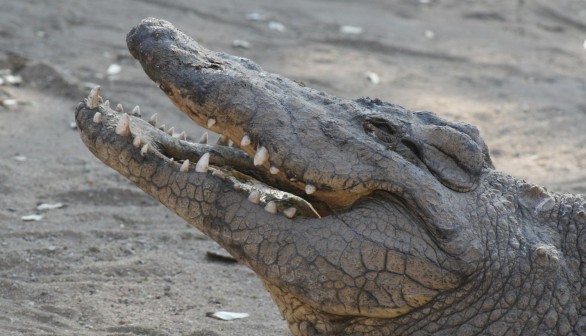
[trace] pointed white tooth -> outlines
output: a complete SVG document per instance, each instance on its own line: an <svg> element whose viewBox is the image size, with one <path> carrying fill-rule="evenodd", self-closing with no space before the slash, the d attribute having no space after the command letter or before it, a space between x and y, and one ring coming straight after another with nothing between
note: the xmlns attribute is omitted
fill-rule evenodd
<svg viewBox="0 0 586 336"><path fill-rule="evenodd" d="M204 132L198 141L198 143L203 144L208 144L208 133L206 132Z"/></svg>
<svg viewBox="0 0 586 336"><path fill-rule="evenodd" d="M162 125L158 127L158 129L164 132L165 132L166 128L166 126L167 125L163 124Z"/></svg>
<svg viewBox="0 0 586 336"><path fill-rule="evenodd" d="M310 195L314 193L316 191L316 187L310 184L306 184L305 189L306 194Z"/></svg>
<svg viewBox="0 0 586 336"><path fill-rule="evenodd" d="M282 212L284 213L286 217L291 218L292 218L295 216L297 209L295 207L291 207L286 209Z"/></svg>
<svg viewBox="0 0 586 336"><path fill-rule="evenodd" d="M142 116L139 105L137 105L133 108L132 113L132 114L138 116Z"/></svg>
<svg viewBox="0 0 586 336"><path fill-rule="evenodd" d="M209 165L209 153L204 153L198 161L195 168L196 172L205 173L208 171Z"/></svg>
<svg viewBox="0 0 586 336"><path fill-rule="evenodd" d="M262 165L268 161L269 157L269 155L267 150L264 146L260 146L262 147L258 148L253 160L255 166L259 166Z"/></svg>
<svg viewBox="0 0 586 336"><path fill-rule="evenodd" d="M213 127L216 123L216 120L212 118L211 118L209 119L208 119L207 123L207 127L209 128Z"/></svg>
<svg viewBox="0 0 586 336"><path fill-rule="evenodd" d="M170 127L166 132L168 132L166 133L172 136L174 136L174 127Z"/></svg>
<svg viewBox="0 0 586 336"><path fill-rule="evenodd" d="M174 163L174 159L172 156L169 161L171 162L169 163Z"/></svg>
<svg viewBox="0 0 586 336"><path fill-rule="evenodd" d="M256 190L254 190L249 194L248 199L249 201L255 204L259 204L260 202L260 193Z"/></svg>
<svg viewBox="0 0 586 336"><path fill-rule="evenodd" d="M144 157L148 152L149 146L147 142L141 149L140 154Z"/></svg>
<svg viewBox="0 0 586 336"><path fill-rule="evenodd" d="M184 161L180 168L180 172L186 172L190 169L189 168L190 163L188 159Z"/></svg>
<svg viewBox="0 0 586 336"><path fill-rule="evenodd" d="M275 202L273 201L271 201L267 203L264 209L268 212L272 214L276 214L277 212L277 207Z"/></svg>
<svg viewBox="0 0 586 336"><path fill-rule="evenodd" d="M222 135L218 138L217 143L217 144L223 146L227 146L229 144L229 140L227 136L223 135Z"/></svg>
<svg viewBox="0 0 586 336"><path fill-rule="evenodd" d="M269 171L270 171L271 174L278 174L280 170L276 167L275 166L271 166Z"/></svg>
<svg viewBox="0 0 586 336"><path fill-rule="evenodd" d="M216 169L212 171L212 175L216 177L222 178L223 179L225 178L225 174L222 170Z"/></svg>
<svg viewBox="0 0 586 336"><path fill-rule="evenodd" d="M93 122L98 124L101 123L102 119L102 114L100 112L96 112L94 115L93 120Z"/></svg>
<svg viewBox="0 0 586 336"><path fill-rule="evenodd" d="M148 122L150 124L154 126L156 126L158 115L157 113L154 113L150 118Z"/></svg>
<svg viewBox="0 0 586 336"><path fill-rule="evenodd" d="M131 134L130 127L130 120L128 114L124 113L125 114L122 114L117 124L115 132L119 135L124 136L128 136Z"/></svg>
<svg viewBox="0 0 586 336"><path fill-rule="evenodd" d="M187 140L187 136L185 131L181 132L178 136L179 139L185 141Z"/></svg>
<svg viewBox="0 0 586 336"><path fill-rule="evenodd" d="M110 102L111 101L107 100L103 103L103 107L106 109L110 109Z"/></svg>
<svg viewBox="0 0 586 336"><path fill-rule="evenodd" d="M251 141L250 137L248 135L244 135L241 140L240 145L241 146L243 147L246 146L250 145Z"/></svg>
<svg viewBox="0 0 586 336"><path fill-rule="evenodd" d="M123 113L124 111L123 105L121 104L117 104L116 108L114 109L118 112Z"/></svg>
<svg viewBox="0 0 586 336"><path fill-rule="evenodd" d="M133 140L133 146L137 148L141 146L141 140L137 135Z"/></svg>
<svg viewBox="0 0 586 336"><path fill-rule="evenodd" d="M95 86L90 92L87 99L86 103L86 107L90 109L94 109L98 107L99 105L100 99L99 95L100 91L100 86Z"/></svg>

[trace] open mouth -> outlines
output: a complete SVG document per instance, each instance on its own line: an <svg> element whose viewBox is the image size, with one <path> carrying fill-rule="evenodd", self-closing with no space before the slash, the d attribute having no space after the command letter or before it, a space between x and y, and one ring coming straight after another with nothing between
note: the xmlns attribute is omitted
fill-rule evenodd
<svg viewBox="0 0 586 336"><path fill-rule="evenodd" d="M306 184L300 189L301 182L293 178L287 178L279 168L268 164L268 152L265 147L255 145L247 135L237 144L227 139L226 135L221 135L216 145L207 144L208 136L206 132L197 140L189 138L185 132L176 133L174 127L157 126L157 114L153 115L145 121L138 106L128 113L119 105L113 109L108 101L103 101L100 95L100 89L98 85L90 93L87 99L78 105L76 112L76 121L84 139L91 142L98 138L126 137L131 151L138 153L144 158L159 160L158 165L163 164L169 165L181 173L210 173L230 185L234 189L247 194L249 201L263 207L267 212L275 214L280 213L289 218L299 217L318 218L328 215L336 211L327 204L311 195L316 191L314 186ZM127 156L128 170L140 168ZM211 118L207 123L210 129L214 126L215 121ZM144 173L138 171L128 175L137 177ZM250 155L240 147L246 147L255 154ZM118 159L122 160L126 151L122 150ZM91 150L97 146L89 146Z"/></svg>

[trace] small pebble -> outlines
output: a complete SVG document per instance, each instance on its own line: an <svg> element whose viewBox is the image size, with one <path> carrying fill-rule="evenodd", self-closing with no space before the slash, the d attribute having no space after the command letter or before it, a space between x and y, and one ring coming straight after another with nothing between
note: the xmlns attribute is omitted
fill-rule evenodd
<svg viewBox="0 0 586 336"><path fill-rule="evenodd" d="M114 64L109 65L108 69L107 67L106 73L110 76L118 74L121 72L122 68L120 65L114 63Z"/></svg>
<svg viewBox="0 0 586 336"><path fill-rule="evenodd" d="M362 27L361 27L345 25L340 27L340 32L344 34L355 35L357 35L362 34L363 30Z"/></svg>
<svg viewBox="0 0 586 336"><path fill-rule="evenodd" d="M62 203L55 203L53 204L43 203L37 206L37 210L41 211L46 210L50 210L62 208L64 207L64 204Z"/></svg>
<svg viewBox="0 0 586 336"><path fill-rule="evenodd" d="M23 162L27 160L27 157L23 155L15 155L14 158L14 160L21 162Z"/></svg>
<svg viewBox="0 0 586 336"><path fill-rule="evenodd" d="M380 83L380 78L378 74L369 71L365 73L367 80L373 84L375 84L375 85Z"/></svg>
<svg viewBox="0 0 586 336"><path fill-rule="evenodd" d="M238 48L246 49L250 49L251 48L251 44L249 42L242 40L235 40L232 42L232 46Z"/></svg>
<svg viewBox="0 0 586 336"><path fill-rule="evenodd" d="M43 215L41 214L32 214L30 215L26 215L21 217L21 220L26 221L39 221L43 219Z"/></svg>
<svg viewBox="0 0 586 336"><path fill-rule="evenodd" d="M220 311L211 313L213 312L206 313L206 316L220 320L227 321L249 317L249 313L228 312L224 311Z"/></svg>
<svg viewBox="0 0 586 336"><path fill-rule="evenodd" d="M430 39L434 39L435 37L435 33L431 30L425 30L424 35L426 38Z"/></svg>
<svg viewBox="0 0 586 336"><path fill-rule="evenodd" d="M18 105L18 101L15 99L2 99L4 100L0 100L0 104L8 108L12 108L17 106Z"/></svg>
<svg viewBox="0 0 586 336"><path fill-rule="evenodd" d="M272 30L280 32L285 32L286 30L286 28L283 24L279 22L271 21L268 25L269 29Z"/></svg>

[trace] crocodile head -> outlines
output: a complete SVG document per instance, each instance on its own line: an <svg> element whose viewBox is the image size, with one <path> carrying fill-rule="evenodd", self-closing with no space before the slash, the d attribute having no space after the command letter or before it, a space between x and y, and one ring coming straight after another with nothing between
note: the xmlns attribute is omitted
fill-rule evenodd
<svg viewBox="0 0 586 336"><path fill-rule="evenodd" d="M445 121L430 112L415 112L375 99L344 100L265 71L249 60L205 49L166 21L146 18L127 35L128 48L149 76L180 110L201 126L222 135L219 145L188 141L185 135L156 128L156 116L144 122L136 109L131 113L111 109L108 102L103 102L97 88L76 108L76 119L83 141L97 157L137 184L141 188L226 248L233 256L256 272L272 295L295 335L338 334L409 334L417 330L441 330L441 320L458 314L464 305L477 306L473 311L482 316L476 287L491 292L487 268L495 267L495 278L502 269L490 255L516 237L508 235L503 243L495 241L500 224L506 232L519 222L502 181L517 181L494 171L486 146L473 126ZM511 218L511 223L503 224L502 218ZM489 209L481 202L493 202Z"/></svg>

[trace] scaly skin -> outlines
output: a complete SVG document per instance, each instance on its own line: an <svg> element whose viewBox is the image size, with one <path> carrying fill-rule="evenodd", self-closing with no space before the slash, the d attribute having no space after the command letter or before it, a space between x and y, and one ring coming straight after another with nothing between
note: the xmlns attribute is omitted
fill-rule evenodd
<svg viewBox="0 0 586 336"><path fill-rule="evenodd" d="M429 112L411 112L395 105L368 99L342 100L265 71L249 60L207 50L163 20L145 19L128 34L127 42L132 55L140 61L144 69L177 106L199 124L226 136L242 148L197 144L175 138L139 118L111 110L94 91L76 108L76 120L83 140L92 153L228 250L233 256L256 272L272 295L294 335L567 335L586 334L585 242L586 206L584 195L557 195L494 170L487 148L473 126L445 121ZM199 161L197 166L181 160Z"/></svg>

